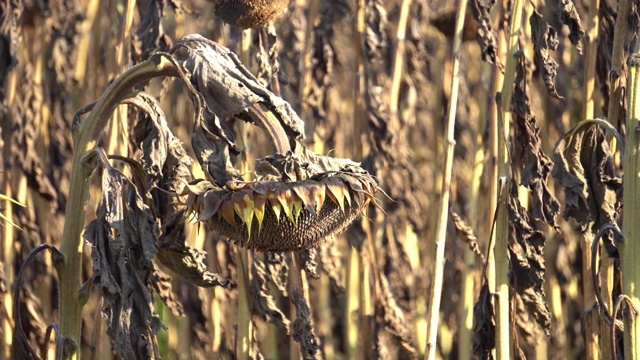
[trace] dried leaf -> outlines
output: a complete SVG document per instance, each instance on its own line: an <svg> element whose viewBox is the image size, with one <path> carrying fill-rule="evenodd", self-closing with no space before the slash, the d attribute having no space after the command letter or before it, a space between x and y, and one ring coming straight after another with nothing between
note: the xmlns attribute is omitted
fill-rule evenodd
<svg viewBox="0 0 640 360"><path fill-rule="evenodd" d="M197 286L208 288L208 287L219 286L228 287L230 283L229 280L220 280L217 274L209 272L205 263L205 253L197 249L189 247L181 249L162 248L158 250L157 257L160 262L169 269L181 278Z"/></svg>
<svg viewBox="0 0 640 360"><path fill-rule="evenodd" d="M482 59L487 62L502 67L499 61L497 50L497 43L496 36L492 30L492 22L490 16L491 7L495 4L495 0L473 0L471 8L473 14L477 22L477 26L476 39L482 51Z"/></svg>
<svg viewBox="0 0 640 360"><path fill-rule="evenodd" d="M152 261L158 249L159 227L154 217L133 184L121 173L113 168L104 168L102 181L103 197L96 213L96 219L85 228L84 237L92 245L93 275L91 281L99 288L104 300L103 311L108 323L107 331L119 356L129 359L146 359L153 358L157 352L154 348L156 334L164 325L157 316L153 314L153 299L150 289L150 280L155 270Z"/></svg>
<svg viewBox="0 0 640 360"><path fill-rule="evenodd" d="M265 254L266 258L267 269L270 281L275 285L280 292L282 296L288 296L288 285L289 267L286 261L286 257L284 253L272 252Z"/></svg>
<svg viewBox="0 0 640 360"><path fill-rule="evenodd" d="M510 263L511 267L510 278L516 292L523 302L527 310L548 336L551 325L551 314L545 300L544 283L546 269L544 255L545 236L542 231L535 229L535 223L529 216L526 210L520 205L517 195L517 186L512 182L511 187L511 195L509 201L509 219L511 239L509 243Z"/></svg>
<svg viewBox="0 0 640 360"><path fill-rule="evenodd" d="M290 332L290 321L282 312L278 307L276 301L269 291L267 277L269 274L264 263L254 256L252 268L252 275L250 287L252 301L251 302L254 312L261 316L263 320L273 324L285 330L288 335Z"/></svg>
<svg viewBox="0 0 640 360"><path fill-rule="evenodd" d="M296 318L293 323L293 339L300 344L301 355L304 360L321 358L320 348L320 344L316 336L313 328L312 319L309 306L299 287L294 287L291 293L291 302L294 306L296 310Z"/></svg>
<svg viewBox="0 0 640 360"><path fill-rule="evenodd" d="M557 74L558 64L549 54L550 51L556 51L559 44L559 39L556 31L546 22L541 14L534 10L529 20L531 27L531 35L534 46L536 64L542 72L543 79L548 93L553 97L562 101L565 98L559 95L555 86L555 81Z"/></svg>
<svg viewBox="0 0 640 360"><path fill-rule="evenodd" d="M160 270L156 269L152 275L150 279L150 285L153 289L156 294L161 298L163 302L169 309L174 316L180 316L180 317L185 315L184 310L182 305L179 301L175 296L172 290L171 281L171 277Z"/></svg>
<svg viewBox="0 0 640 360"><path fill-rule="evenodd" d="M478 245L476 236L475 236L471 227L467 226L463 219L457 213L450 209L449 213L451 222L453 223L456 231L457 236L467 244L470 250L477 254L484 262L484 255L481 251Z"/></svg>
<svg viewBox="0 0 640 360"><path fill-rule="evenodd" d="M490 293L486 279L485 279L482 286L478 300L474 306L474 310L473 315L474 323L473 327L474 331L473 352L477 357L479 359L484 360L493 359L492 352L496 345L495 332L495 315L493 306L491 300L492 295Z"/></svg>
<svg viewBox="0 0 640 360"><path fill-rule="evenodd" d="M554 157L555 163L552 174L557 183L563 186L565 197L565 209L563 213L565 218L572 217L583 226L583 231L595 231L605 224L616 224L620 207L622 180L616 173L612 154L603 132L600 127L593 124L586 125L579 123L575 128L558 141L554 150Z"/></svg>
<svg viewBox="0 0 640 360"><path fill-rule="evenodd" d="M376 326L380 326L386 332L390 333L400 345L404 353L411 357L417 356L417 352L412 335L412 333L407 325L408 323L403 313L397 304L394 296L391 291L387 277L381 274L380 294L377 298L376 309Z"/></svg>
<svg viewBox="0 0 640 360"><path fill-rule="evenodd" d="M169 36L165 34L162 24L164 9L166 2L162 0L154 0L148 1L136 0L136 7L140 20L135 32L132 42L133 51L132 56L135 64L147 59L153 51L161 50L166 51L171 45L171 40Z"/></svg>
<svg viewBox="0 0 640 360"><path fill-rule="evenodd" d="M521 184L529 189L532 195L532 215L535 220L545 222L555 229L559 230L555 217L560 211L560 205L547 183L549 175L553 167L553 162L543 151L540 136L540 127L535 116L532 112L527 90L526 70L524 62L524 56L521 54L517 69L513 99L513 108L515 115L516 136L517 144L516 150L521 152L522 161Z"/></svg>
<svg viewBox="0 0 640 360"><path fill-rule="evenodd" d="M556 11L560 16L562 23L568 26L570 31L569 39L576 48L579 53L582 54L582 40L585 36L585 32L582 26L579 14L578 13L572 0L556 0Z"/></svg>

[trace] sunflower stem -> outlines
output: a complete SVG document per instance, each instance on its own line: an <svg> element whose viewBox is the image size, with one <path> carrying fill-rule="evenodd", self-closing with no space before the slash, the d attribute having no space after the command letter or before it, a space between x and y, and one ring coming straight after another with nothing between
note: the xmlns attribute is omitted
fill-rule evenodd
<svg viewBox="0 0 640 360"><path fill-rule="evenodd" d="M430 306L428 312L427 340L424 359L434 360L436 356L436 347L441 297L443 282L445 259L444 255L448 217L449 202L455 142L454 135L459 82L460 52L465 15L467 4L467 0L460 0L457 12L455 33L453 45L451 95L449 103L446 127L446 140L444 158L444 168L441 189L441 196L438 209L438 221L436 226L435 243L435 255L433 281L429 295L428 293Z"/></svg>
<svg viewBox="0 0 640 360"><path fill-rule="evenodd" d="M628 90L628 111L626 121L627 135L624 159L624 183L623 196L625 200L623 218L623 231L624 239L619 245L621 256L621 264L623 276L623 286L622 291L628 298L629 306L625 313L624 352L624 359L640 360L640 306L640 264L637 260L640 256L640 224L637 220L640 209L640 50L640 46L636 43L636 48L628 61L629 67Z"/></svg>
<svg viewBox="0 0 640 360"><path fill-rule="evenodd" d="M82 311L84 304L78 292L81 283L83 247L84 243L81 237L85 222L87 200L89 192L90 178L93 169L82 160L95 146L101 132L106 126L116 106L125 98L129 96L133 87L158 76L179 76L172 62L162 55L154 55L148 60L128 70L118 77L106 90L84 123L76 125L74 136L75 146L73 158L69 195L66 210L65 222L60 250L64 256L64 262L59 265L59 294L60 336L66 336L77 345L75 350L67 357L71 359L81 359L80 349L81 339Z"/></svg>

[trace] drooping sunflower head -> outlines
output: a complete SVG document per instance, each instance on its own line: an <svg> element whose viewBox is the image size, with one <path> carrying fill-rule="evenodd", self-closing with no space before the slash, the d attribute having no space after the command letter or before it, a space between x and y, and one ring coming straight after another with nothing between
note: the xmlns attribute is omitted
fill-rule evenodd
<svg viewBox="0 0 640 360"><path fill-rule="evenodd" d="M226 23L246 29L265 25L272 21L283 12L289 1L281 0L219 0L215 1L215 14L220 17Z"/></svg>
<svg viewBox="0 0 640 360"><path fill-rule="evenodd" d="M196 214L199 221L205 221L215 231L241 245L261 251L279 252L284 251L298 251L316 246L321 240L341 232L352 222L363 214L363 209L371 202L376 202L374 196L378 189L376 182L368 173L341 170L318 173L306 179L292 181L260 180L233 186L222 188L205 181L190 184L187 188L189 195L187 202L190 211Z"/></svg>

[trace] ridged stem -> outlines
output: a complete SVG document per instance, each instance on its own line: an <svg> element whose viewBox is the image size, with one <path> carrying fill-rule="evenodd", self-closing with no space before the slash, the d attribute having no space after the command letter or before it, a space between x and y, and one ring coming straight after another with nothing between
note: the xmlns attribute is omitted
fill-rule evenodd
<svg viewBox="0 0 640 360"><path fill-rule="evenodd" d="M619 245L623 281L622 292L628 299L628 304L624 319L625 326L624 339L624 359L640 360L640 261L640 224L637 220L640 213L640 53L638 43L636 49L629 59L628 98L628 110L626 122L627 133L626 148L624 159L624 186L623 195L624 199L623 230L624 239Z"/></svg>
<svg viewBox="0 0 640 360"><path fill-rule="evenodd" d="M445 260L444 253L445 247L452 172L455 142L454 133L458 94L460 61L459 59L467 0L460 0L457 12L455 33L453 45L451 95L449 103L446 127L446 140L443 164L444 168L441 189L441 196L438 209L438 221L436 227L435 241L436 245L433 278L433 283L428 297L430 306L428 310L427 343L425 351L425 359L434 360L436 356L436 346L443 281Z"/></svg>

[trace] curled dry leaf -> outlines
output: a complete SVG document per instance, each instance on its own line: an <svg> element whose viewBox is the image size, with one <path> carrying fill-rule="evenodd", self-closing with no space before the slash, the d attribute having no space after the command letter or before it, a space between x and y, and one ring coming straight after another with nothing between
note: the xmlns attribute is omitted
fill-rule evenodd
<svg viewBox="0 0 640 360"><path fill-rule="evenodd" d="M377 336L383 338L387 335L391 335L395 341L389 342L400 346L401 352L411 358L417 357L417 350L413 340L412 333L409 329L407 320L402 310L398 305L393 294L386 276L381 273L380 290L376 304L376 330ZM381 346L381 350L388 351L388 349L384 350Z"/></svg>
<svg viewBox="0 0 640 360"><path fill-rule="evenodd" d="M467 244L470 250L477 254L480 258L484 260L484 255L481 251L478 245L477 238L474 234L472 228L466 224L459 214L454 211L451 208L449 212L451 222L452 222L455 228L457 236Z"/></svg>
<svg viewBox="0 0 640 360"><path fill-rule="evenodd" d="M136 7L140 21L135 31L132 43L133 52L132 56L135 64L145 60L156 50L161 50L166 51L171 45L171 39L164 31L162 24L163 15L166 2L162 0L148 0L144 1L136 1Z"/></svg>
<svg viewBox="0 0 640 360"><path fill-rule="evenodd" d="M252 265L252 276L250 286L250 291L252 300L251 303L254 311L266 321L272 323L285 330L288 335L290 332L290 321L282 312L278 307L274 298L270 293L268 286L268 273L265 265L261 260L256 257L254 257Z"/></svg>
<svg viewBox="0 0 640 360"><path fill-rule="evenodd" d="M495 347L496 342L495 335L495 314L491 299L491 293L490 293L486 278L485 278L478 300L474 306L473 317L474 321L473 330L474 334L473 347L473 352L477 357L479 359L483 360L492 359L492 352Z"/></svg>
<svg viewBox="0 0 640 360"><path fill-rule="evenodd" d="M281 14L288 5L288 1L284 0L214 0L215 4L215 13L226 23L246 29L267 25Z"/></svg>
<svg viewBox="0 0 640 360"><path fill-rule="evenodd" d="M172 290L171 281L171 277L158 269L156 269L152 275L150 279L150 285L156 293L162 300L165 305L170 309L171 313L175 316L185 316L184 310L182 305L179 301L175 296Z"/></svg>
<svg viewBox="0 0 640 360"><path fill-rule="evenodd" d="M497 41L496 36L492 30L492 22L490 16L491 7L495 4L495 0L472 0L471 9L477 23L476 39L482 51L482 59L487 62L496 65L501 66L498 58L497 47Z"/></svg>
<svg viewBox="0 0 640 360"><path fill-rule="evenodd" d="M585 36L585 32L582 26L579 14L572 0L557 0L556 11L560 16L562 23L568 26L570 31L569 39L581 55L582 53L582 40Z"/></svg>
<svg viewBox="0 0 640 360"><path fill-rule="evenodd" d="M511 282L525 307L548 336L551 325L551 313L545 301L544 282L546 269L544 259L545 236L543 232L535 228L535 222L529 216L526 210L520 205L517 195L516 184L511 183L512 192L509 202L509 214L510 232L513 236L509 244L509 253L511 269Z"/></svg>
<svg viewBox="0 0 640 360"><path fill-rule="evenodd" d="M518 146L516 150L521 152L522 162L521 184L530 190L532 197L532 215L535 220L542 221L552 226L555 230L559 229L555 217L560 211L560 205L548 185L548 178L553 166L553 161L543 152L540 136L540 127L535 116L532 112L527 90L526 68L524 61L524 55L520 53L520 61L518 62L513 99L513 108L515 115L516 138Z"/></svg>
<svg viewBox="0 0 640 360"><path fill-rule="evenodd" d="M85 228L84 237L92 245L93 275L91 281L98 287L104 299L103 312L108 324L107 334L111 337L114 348L123 359L152 359L157 352L154 348L154 336L164 325L157 316L153 314L153 299L150 289L150 284L154 269L152 261L158 249L158 225L153 215L132 183L122 173L110 167L103 170L102 184L103 196L96 212L96 219Z"/></svg>
<svg viewBox="0 0 640 360"><path fill-rule="evenodd" d="M555 86L555 81L557 74L558 64L549 54L550 51L555 51L559 44L559 39L557 33L545 20L541 14L534 10L529 20L531 26L532 38L534 46L536 64L540 67L545 85L549 94L553 97L560 100L565 98L559 95Z"/></svg>
<svg viewBox="0 0 640 360"><path fill-rule="evenodd" d="M190 169L191 161L179 140L175 137L168 127L164 113L154 98L147 94L141 93L127 102L141 110L140 119L136 125L135 132L136 140L140 147L141 152L140 159L147 179L146 190L154 192L155 205L161 224L161 232L159 240L160 247L157 254L157 258L161 263L180 277L193 284L204 287L221 286L229 286L228 280L220 280L217 275L208 271L204 261L205 257L203 252L188 246L185 241L184 220L185 207L174 194L180 189L183 183L191 178ZM162 191L155 189L160 187Z"/></svg>
<svg viewBox="0 0 640 360"><path fill-rule="evenodd" d="M565 209L563 213L565 218L572 217L583 226L583 231L595 231L605 224L617 224L621 203L622 179L617 175L613 161L613 157L604 133L600 127L593 124L587 124L579 123L559 140L554 150L554 166L552 174L557 183L562 185L565 196Z"/></svg>
<svg viewBox="0 0 640 360"><path fill-rule="evenodd" d="M291 294L291 301L296 310L296 318L293 323L293 339L300 344L300 347L302 358L306 360L311 360L320 357L320 344L313 328L311 313L307 301L303 295L302 290L298 287L294 287Z"/></svg>

